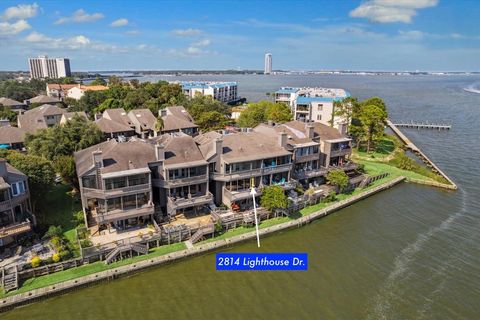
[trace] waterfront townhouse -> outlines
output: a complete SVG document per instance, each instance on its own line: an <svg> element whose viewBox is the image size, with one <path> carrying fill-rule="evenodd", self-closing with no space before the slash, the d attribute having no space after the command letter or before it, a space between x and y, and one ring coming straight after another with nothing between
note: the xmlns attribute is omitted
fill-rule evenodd
<svg viewBox="0 0 480 320"><path fill-rule="evenodd" d="M213 82L191 81L184 81L180 82L183 91L185 95L191 98L195 97L197 95L209 96L216 100L226 103L232 103L239 100L238 95L238 86L236 82Z"/></svg>
<svg viewBox="0 0 480 320"><path fill-rule="evenodd" d="M4 148L16 150L24 150L24 144L26 131L20 128L11 126L9 124L5 126L0 126L0 148Z"/></svg>
<svg viewBox="0 0 480 320"><path fill-rule="evenodd" d="M166 212L169 219L189 218L209 213L208 206L213 203L213 196L209 191L209 182L208 165L194 140L191 136L182 133L165 135L149 141L156 142L155 146L157 157L161 161L157 171L153 170L153 185L160 188L159 202L163 212Z"/></svg>
<svg viewBox="0 0 480 320"><path fill-rule="evenodd" d="M157 136L158 131L156 130L157 124L157 119L149 109L135 109L128 112L128 116L135 129L136 134L140 137L143 138L153 137Z"/></svg>
<svg viewBox="0 0 480 320"><path fill-rule="evenodd" d="M252 206L252 197L249 190L253 184L257 189L257 196L261 195L262 186L279 185L286 190L293 189L297 183L291 179L292 155L286 148L287 136L284 132L275 137L270 136L257 132L246 132L223 135L210 131L195 138L204 157L209 163L209 168L211 183L211 189L217 204L224 204L233 208L245 209Z"/></svg>
<svg viewBox="0 0 480 320"><path fill-rule="evenodd" d="M122 230L151 223L154 218L155 208L153 201L151 178L151 170L158 171L157 167L162 159L156 157L155 145L134 139L123 143L112 139L80 151L74 154L80 189L82 206L86 225L90 230L92 235L99 235L112 228L116 230Z"/></svg>
<svg viewBox="0 0 480 320"><path fill-rule="evenodd" d="M66 113L66 110L53 105L47 104L43 105L27 111L23 114L18 116L17 120L18 122L18 127L24 130L29 133L34 133L38 130L48 128L60 123L62 115Z"/></svg>
<svg viewBox="0 0 480 320"><path fill-rule="evenodd" d="M14 242L24 235L32 231L32 228L35 223L35 218L31 212L30 201L30 197L27 176L9 164L4 159L0 159L0 248Z"/></svg>
<svg viewBox="0 0 480 320"><path fill-rule="evenodd" d="M346 120L340 117L334 117L334 101L340 101L349 96L349 93L342 89L326 88L299 88L285 87L275 92L275 101L288 104L292 109L294 116L294 120L298 120L304 122L318 122L329 126L333 119L335 129L336 127L341 133L345 133L349 124Z"/></svg>
<svg viewBox="0 0 480 320"><path fill-rule="evenodd" d="M192 117L183 106L173 106L165 108L159 111L159 116L161 117L163 125L161 132L163 134L167 133L182 132L188 135L193 136L198 135L198 125L195 124Z"/></svg>
<svg viewBox="0 0 480 320"><path fill-rule="evenodd" d="M0 106L6 107L13 111L21 114L23 112L27 109L27 106L23 103L19 102L15 100L3 97L1 98L0 99Z"/></svg>

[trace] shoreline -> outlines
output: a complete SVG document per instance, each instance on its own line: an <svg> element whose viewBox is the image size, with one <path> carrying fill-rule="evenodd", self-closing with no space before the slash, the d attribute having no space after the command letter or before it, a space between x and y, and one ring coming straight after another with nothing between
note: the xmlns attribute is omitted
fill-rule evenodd
<svg viewBox="0 0 480 320"><path fill-rule="evenodd" d="M102 282L112 280L153 267L205 253L249 240L256 237L255 231L245 233L225 239L217 240L205 243L200 243L196 246L164 255L150 258L122 266L109 270L99 272L40 288L17 294L0 299L0 312L5 312L19 306L28 304L54 296ZM349 198L332 204L327 207L293 220L281 223L268 227L259 230L260 235L265 235L305 225L319 218L326 216L361 200L392 187L406 180L406 177L400 176L379 185Z"/></svg>

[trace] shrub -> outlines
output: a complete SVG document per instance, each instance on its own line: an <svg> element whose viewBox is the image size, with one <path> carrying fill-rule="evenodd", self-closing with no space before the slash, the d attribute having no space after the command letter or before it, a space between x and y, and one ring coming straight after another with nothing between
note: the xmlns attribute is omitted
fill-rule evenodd
<svg viewBox="0 0 480 320"><path fill-rule="evenodd" d="M326 203L333 202L337 200L336 196L336 192L332 191L333 192L330 192L327 196L322 199L322 202Z"/></svg>
<svg viewBox="0 0 480 320"><path fill-rule="evenodd" d="M63 233L61 226L50 226L48 230L43 237L45 239L56 237L61 237Z"/></svg>
<svg viewBox="0 0 480 320"><path fill-rule="evenodd" d="M60 261L61 259L60 254L58 253L56 253L52 255L52 259L54 263L56 263Z"/></svg>
<svg viewBox="0 0 480 320"><path fill-rule="evenodd" d="M221 221L217 221L215 224L215 233L220 234L223 230L223 228L220 222Z"/></svg>
<svg viewBox="0 0 480 320"><path fill-rule="evenodd" d="M72 255L70 251L64 250L63 250L58 253L60 257L60 259L64 261L70 259Z"/></svg>
<svg viewBox="0 0 480 320"><path fill-rule="evenodd" d="M338 188L339 191L342 192L345 190L348 185L349 181L348 177L344 171L340 169L336 169L336 170L331 171L327 174L326 179L327 177L328 184L332 185Z"/></svg>
<svg viewBox="0 0 480 320"><path fill-rule="evenodd" d="M40 266L42 262L41 258L37 256L34 256L31 260L31 264L32 268L35 268Z"/></svg>

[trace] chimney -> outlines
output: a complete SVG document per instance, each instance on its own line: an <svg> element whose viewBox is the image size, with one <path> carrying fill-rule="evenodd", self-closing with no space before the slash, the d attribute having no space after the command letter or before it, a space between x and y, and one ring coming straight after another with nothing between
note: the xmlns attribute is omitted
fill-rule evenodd
<svg viewBox="0 0 480 320"><path fill-rule="evenodd" d="M279 134L278 141L280 146L282 147L286 147L287 143L287 134L286 132L282 132Z"/></svg>
<svg viewBox="0 0 480 320"><path fill-rule="evenodd" d="M269 127L273 127L274 123L273 124L273 120L268 120L268 125Z"/></svg>
<svg viewBox="0 0 480 320"><path fill-rule="evenodd" d="M314 138L314 126L312 124L308 124L307 126L307 130L308 136L311 140L312 139Z"/></svg>
<svg viewBox="0 0 480 320"><path fill-rule="evenodd" d="M6 177L7 173L6 160L2 158L0 158L0 177Z"/></svg>
<svg viewBox="0 0 480 320"><path fill-rule="evenodd" d="M218 157L219 156L223 154L223 148L222 143L223 145L223 140L219 138L218 137L215 141L215 153Z"/></svg>
<svg viewBox="0 0 480 320"><path fill-rule="evenodd" d="M156 158L157 161L164 161L165 159L165 154L164 145L162 144L158 144L158 142L155 146L155 150Z"/></svg>
<svg viewBox="0 0 480 320"><path fill-rule="evenodd" d="M103 164L102 151L98 149L96 151L92 152L93 163L96 168L99 169L103 167Z"/></svg>

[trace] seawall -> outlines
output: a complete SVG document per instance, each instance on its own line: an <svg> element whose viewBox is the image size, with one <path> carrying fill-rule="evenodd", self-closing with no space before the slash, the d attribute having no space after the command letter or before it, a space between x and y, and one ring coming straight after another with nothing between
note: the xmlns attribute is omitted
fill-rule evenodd
<svg viewBox="0 0 480 320"><path fill-rule="evenodd" d="M108 281L152 267L204 253L255 238L257 234L253 231L226 239L218 240L198 245L191 248L160 256L147 259L127 265L66 281L45 287L18 294L0 299L0 312L4 312L18 306L27 304L56 295L64 293L101 282ZM319 218L323 217L377 193L392 187L405 180L405 177L399 177L344 200L335 203L327 207L297 219L262 229L260 229L260 235L265 235L279 231L301 226Z"/></svg>

